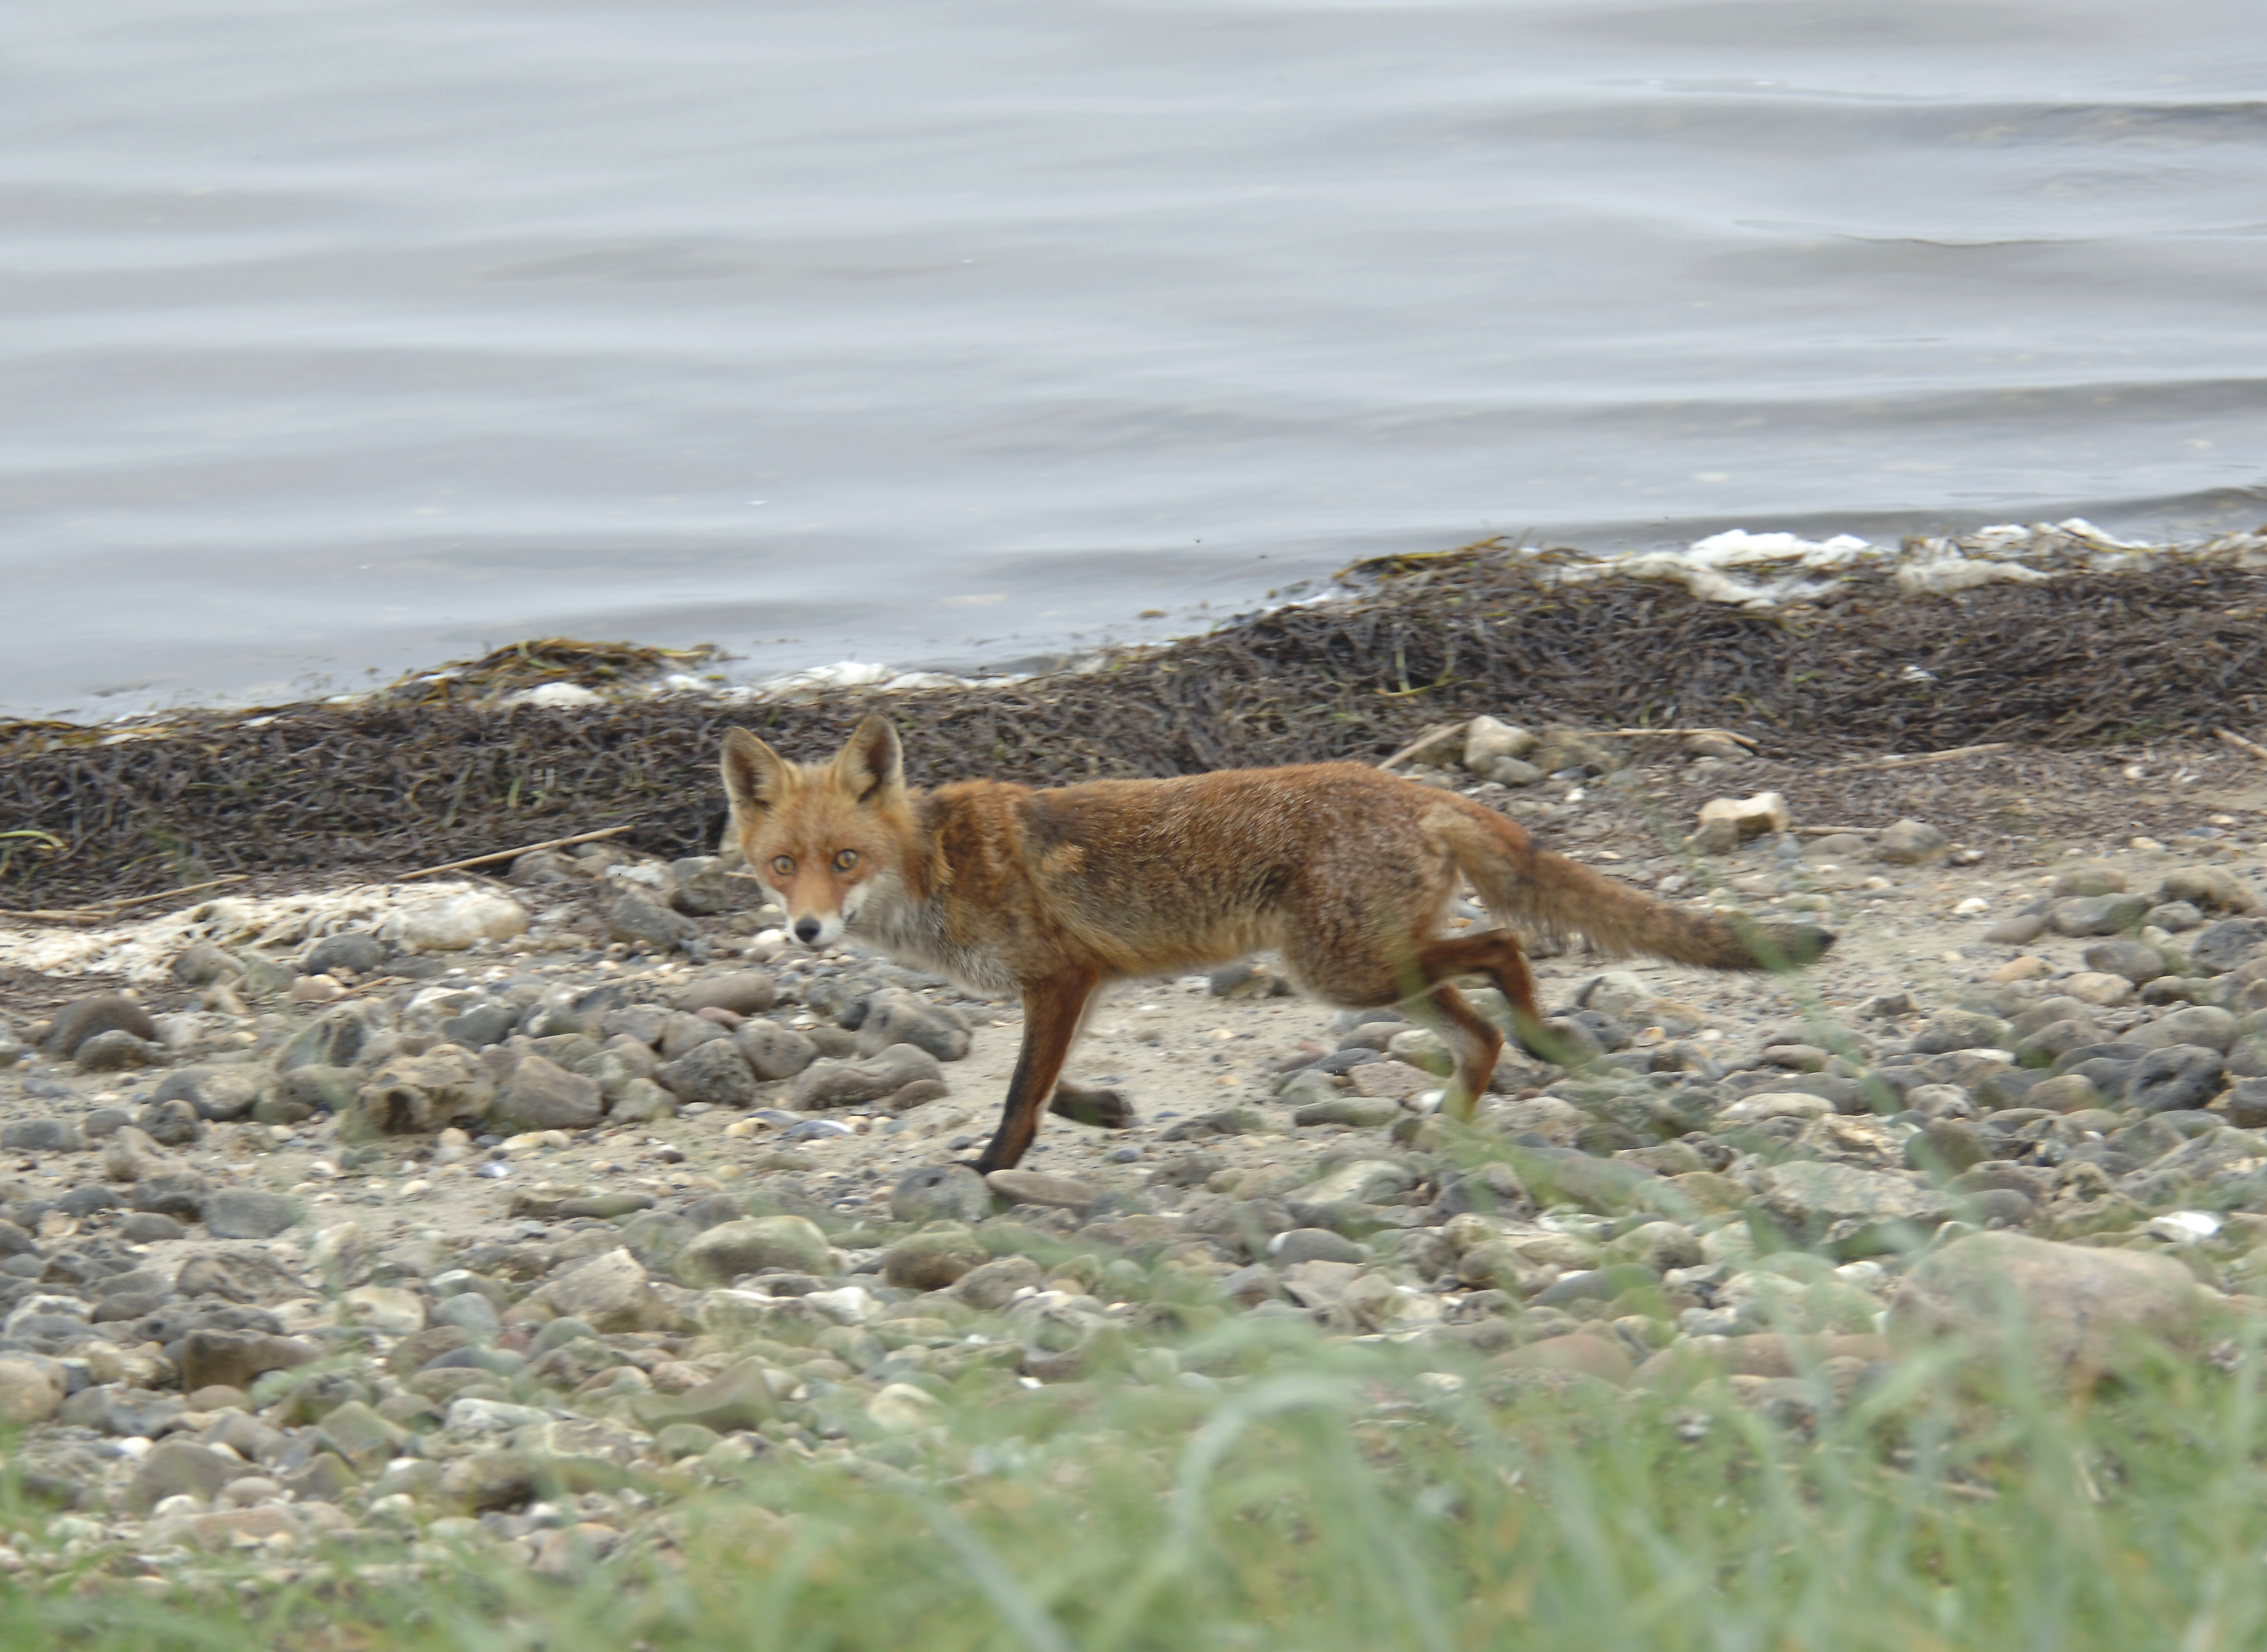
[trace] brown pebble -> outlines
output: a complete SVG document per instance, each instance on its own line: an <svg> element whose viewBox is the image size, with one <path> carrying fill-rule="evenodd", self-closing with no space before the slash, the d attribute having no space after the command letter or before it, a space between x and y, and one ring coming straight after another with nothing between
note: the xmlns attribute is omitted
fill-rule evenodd
<svg viewBox="0 0 2267 1652"><path fill-rule="evenodd" d="M920 1078L909 1082L892 1093L883 1106L889 1111L900 1112L932 1100L943 1098L950 1093L950 1086L941 1079Z"/></svg>

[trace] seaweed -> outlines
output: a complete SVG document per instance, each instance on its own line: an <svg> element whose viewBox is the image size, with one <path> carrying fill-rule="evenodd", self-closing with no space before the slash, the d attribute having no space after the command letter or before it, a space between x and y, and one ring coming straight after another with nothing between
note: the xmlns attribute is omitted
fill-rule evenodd
<svg viewBox="0 0 2267 1652"><path fill-rule="evenodd" d="M1396 558L1354 572L1350 596L1242 617L1204 636L1033 678L892 693L850 688L737 702L693 692L629 695L581 707L513 704L510 695L537 682L593 681L612 688L693 662L692 654L551 639L514 646L350 703L181 713L128 728L0 723L0 824L38 852L0 857L0 900L14 907L60 906L244 872L400 871L546 837L622 825L626 844L674 856L713 845L724 817L714 761L724 729L743 723L795 756L825 751L867 710L884 709L902 730L912 778L927 785L981 775L1043 784L1327 759L1382 760L1430 725L1486 713L1542 727L1722 727L1761 741L1774 759L1808 763L2007 742L2051 751L2267 726L2267 574L2175 564L1913 596L1882 575L1850 579L1818 603L1758 612L1705 601L1670 583L1620 577L1564 584L1486 542L1438 555ZM1854 776L1845 789L1853 800L1888 783Z"/></svg>

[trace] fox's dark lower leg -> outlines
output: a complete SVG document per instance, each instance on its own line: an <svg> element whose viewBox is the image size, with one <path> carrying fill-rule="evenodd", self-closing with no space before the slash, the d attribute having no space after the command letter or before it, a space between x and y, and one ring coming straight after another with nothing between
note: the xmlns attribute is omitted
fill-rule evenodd
<svg viewBox="0 0 2267 1652"><path fill-rule="evenodd" d="M1497 1028L1475 1012L1456 987L1442 982L1431 989L1425 1000L1446 1020L1442 1034L1455 1053L1456 1066L1441 1109L1456 1119L1470 1121L1476 1110L1478 1097L1486 1091L1504 1041Z"/></svg>
<svg viewBox="0 0 2267 1652"><path fill-rule="evenodd" d="M1020 1051L996 1133L973 1166L981 1173L1014 1166L1031 1145L1077 1032L1085 1006L1099 978L1091 971L1073 971L1026 985L1023 991L1024 1025Z"/></svg>
<svg viewBox="0 0 2267 1652"><path fill-rule="evenodd" d="M1449 1023L1446 1035L1457 1053L1457 1066L1442 1109L1461 1119L1471 1119L1493 1073L1504 1041L1495 1027L1478 1015L1449 982L1458 976L1478 973L1493 980L1512 1007L1515 1027L1525 1045L1541 1023L1532 975L1515 938L1500 930L1429 943L1419 952L1415 963L1429 999Z"/></svg>

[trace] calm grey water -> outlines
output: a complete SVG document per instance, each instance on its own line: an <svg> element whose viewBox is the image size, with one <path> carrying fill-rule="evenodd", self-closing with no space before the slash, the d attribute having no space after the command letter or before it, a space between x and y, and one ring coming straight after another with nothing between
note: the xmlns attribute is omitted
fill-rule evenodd
<svg viewBox="0 0 2267 1652"><path fill-rule="evenodd" d="M2107 527L2190 534L2267 518L2267 7L2245 0L1537 0L1418 4L563 0L77 0L11 8L0 75L0 709L96 715L169 699L260 696L326 676L340 686L532 633L724 643L750 676L851 657L909 666L996 663L1178 630L1361 555L1526 530L1596 547L1672 544L1728 525L1896 531L2085 512Z"/></svg>

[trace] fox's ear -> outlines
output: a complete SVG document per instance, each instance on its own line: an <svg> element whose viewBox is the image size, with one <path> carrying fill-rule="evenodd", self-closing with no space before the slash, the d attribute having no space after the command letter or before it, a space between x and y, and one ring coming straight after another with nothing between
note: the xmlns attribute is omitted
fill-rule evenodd
<svg viewBox="0 0 2267 1652"><path fill-rule="evenodd" d="M735 727L726 732L720 766L736 829L776 806L783 795L791 767L763 742L745 728Z"/></svg>
<svg viewBox="0 0 2267 1652"><path fill-rule="evenodd" d="M833 761L840 776L860 805L888 800L903 790L904 782L901 745L892 725L880 715L869 715L858 726Z"/></svg>

